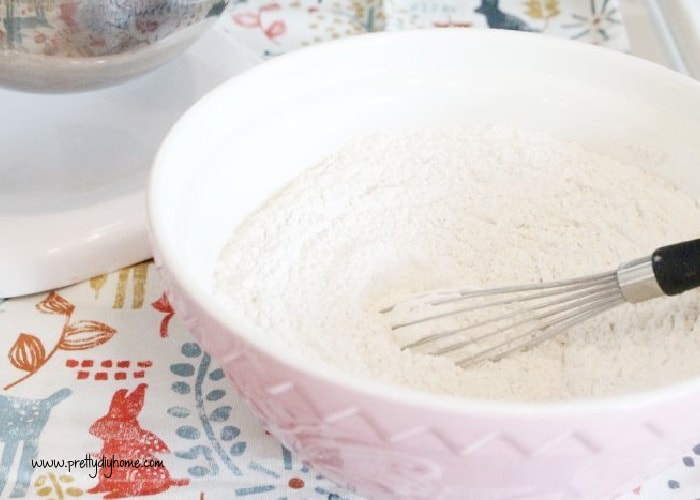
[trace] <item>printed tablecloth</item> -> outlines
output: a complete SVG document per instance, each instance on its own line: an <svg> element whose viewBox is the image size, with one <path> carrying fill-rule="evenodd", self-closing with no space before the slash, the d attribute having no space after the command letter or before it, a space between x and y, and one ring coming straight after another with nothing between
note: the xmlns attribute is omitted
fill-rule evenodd
<svg viewBox="0 0 700 500"><path fill-rule="evenodd" d="M357 499L356 495L330 482L297 459L261 426L232 391L220 367L202 350L177 319L152 263L146 262L63 289L0 302L0 352L4 353L0 371L0 498L109 498L157 495L163 498ZM629 46L616 0L455 0L250 0L232 2L216 28L241 40L263 57L272 57L306 45L380 29L436 28L447 27L520 29L561 36L625 51ZM700 474L696 473L696 460L700 460L700 447L689 443L687 454L668 470L620 498L626 499L700 499ZM114 467L113 459L128 461L127 467Z"/></svg>

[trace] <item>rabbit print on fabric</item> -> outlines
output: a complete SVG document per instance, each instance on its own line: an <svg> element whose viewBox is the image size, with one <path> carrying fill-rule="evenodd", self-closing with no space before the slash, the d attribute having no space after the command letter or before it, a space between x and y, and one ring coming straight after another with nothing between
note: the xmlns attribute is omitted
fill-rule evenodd
<svg viewBox="0 0 700 500"><path fill-rule="evenodd" d="M189 484L189 479L172 479L167 468L157 459L156 455L171 453L166 443L153 433L141 427L137 418L143 407L147 385L141 382L133 392L128 393L127 389L119 389L113 395L107 414L99 419L90 426L89 433L104 441L102 449L94 455L99 459L105 458L104 464L101 464L96 485L88 490L88 493L104 493L106 499L158 494L173 486L180 486ZM137 460L147 466L137 467L128 463Z"/></svg>

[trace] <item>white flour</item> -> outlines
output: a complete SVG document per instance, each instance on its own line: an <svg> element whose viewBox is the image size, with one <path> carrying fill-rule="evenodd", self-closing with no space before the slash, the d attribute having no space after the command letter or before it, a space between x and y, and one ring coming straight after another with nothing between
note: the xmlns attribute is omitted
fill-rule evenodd
<svg viewBox="0 0 700 500"><path fill-rule="evenodd" d="M270 335L270 339L300 353L312 362L324 362L354 374L428 391L491 399L541 400L610 395L659 385L700 374L700 294L695 292L634 306L627 304L570 330L568 335L502 361L461 370L447 359L399 350L379 309L418 292L440 288L507 284L560 279L615 269L620 262L649 254L655 247L700 236L700 204L667 183L638 169L540 134L497 126L461 128L374 135L347 147L302 174L238 227L222 254L217 273L217 293L229 306L242 312Z"/></svg>

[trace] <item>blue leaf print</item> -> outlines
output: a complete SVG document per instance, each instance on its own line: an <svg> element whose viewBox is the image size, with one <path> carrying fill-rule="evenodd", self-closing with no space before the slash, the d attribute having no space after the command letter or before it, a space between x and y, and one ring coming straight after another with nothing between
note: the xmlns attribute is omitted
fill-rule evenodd
<svg viewBox="0 0 700 500"><path fill-rule="evenodd" d="M212 411L210 415L209 420L213 422L224 422L229 418L232 407L230 406L221 406Z"/></svg>
<svg viewBox="0 0 700 500"><path fill-rule="evenodd" d="M206 458L211 456L211 451L208 447L201 445L196 445L191 448L185 452L175 452L174 455L180 458L194 459L202 455Z"/></svg>
<svg viewBox="0 0 700 500"><path fill-rule="evenodd" d="M269 491L274 490L276 486L270 485L265 485L261 486L250 487L240 488L236 488L234 491L236 496L240 496L255 495Z"/></svg>
<svg viewBox="0 0 700 500"><path fill-rule="evenodd" d="M240 433L240 429L234 426L228 425L222 428L220 432L220 439L223 441L230 441L236 438Z"/></svg>
<svg viewBox="0 0 700 500"><path fill-rule="evenodd" d="M201 465L191 466L188 470L191 474L195 475L204 473L214 475L219 471L219 467L214 459L214 455L209 447L201 444L194 446L187 451L181 451L175 452L175 456L181 458L185 458L188 460L193 460L202 456L209 467L205 467Z"/></svg>
<svg viewBox="0 0 700 500"><path fill-rule="evenodd" d="M193 440L199 438L201 433L197 428L193 426L184 425L176 428L176 434L182 438L187 439Z"/></svg>
<svg viewBox="0 0 700 500"><path fill-rule="evenodd" d="M247 447L247 446L246 442L242 441L240 442L234 443L229 450L231 455L236 456L241 456L245 451Z"/></svg>
<svg viewBox="0 0 700 500"><path fill-rule="evenodd" d="M167 413L177 418L184 418L188 417L191 413L191 412L188 408L180 406L176 406L168 408Z"/></svg>
<svg viewBox="0 0 700 500"><path fill-rule="evenodd" d="M182 345L181 351L184 356L188 358L192 358L199 357L202 353L201 349L198 344L194 343L186 343Z"/></svg>
<svg viewBox="0 0 700 500"><path fill-rule="evenodd" d="M184 377L189 377L193 376L195 372L195 368L192 364L188 363L177 363L171 365L170 369L173 374L178 375Z"/></svg>
<svg viewBox="0 0 700 500"><path fill-rule="evenodd" d="M198 477L202 477L207 475L211 473L211 471L207 468L206 467L197 465L198 466L193 466L188 468L187 471L193 476Z"/></svg>
<svg viewBox="0 0 700 500"><path fill-rule="evenodd" d="M226 395L226 391L220 389L216 389L211 391L206 395L206 399L209 401L216 401L222 398Z"/></svg>
<svg viewBox="0 0 700 500"><path fill-rule="evenodd" d="M180 394L182 395L187 394L191 391L191 387L190 386L187 382L181 381L177 381L172 384L171 388L175 393Z"/></svg>
<svg viewBox="0 0 700 500"><path fill-rule="evenodd" d="M216 475L218 472L218 466L214 460L211 448L201 445L196 445L188 450L187 452L175 452L175 455L180 458L184 458L189 460L193 460L202 456L206 462L208 467L200 465L192 466L188 468L188 472L194 476L201 477L205 475Z"/></svg>
<svg viewBox="0 0 700 500"><path fill-rule="evenodd" d="M225 377L225 373L222 368L215 368L209 375L210 380L215 381L221 380Z"/></svg>

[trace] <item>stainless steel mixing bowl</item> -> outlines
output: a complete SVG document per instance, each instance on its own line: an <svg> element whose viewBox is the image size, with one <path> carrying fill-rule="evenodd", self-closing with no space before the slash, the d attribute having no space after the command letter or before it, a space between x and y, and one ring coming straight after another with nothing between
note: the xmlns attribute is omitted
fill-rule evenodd
<svg viewBox="0 0 700 500"><path fill-rule="evenodd" d="M177 55L194 42L203 31L208 28L225 8L229 0L0 0L0 86L29 91L50 92L76 91L108 86L148 72Z"/></svg>

